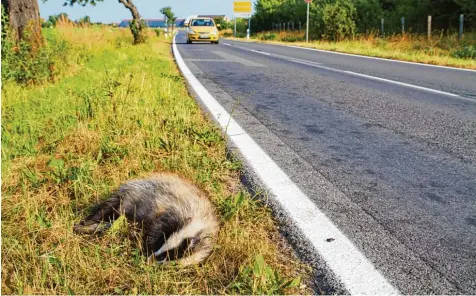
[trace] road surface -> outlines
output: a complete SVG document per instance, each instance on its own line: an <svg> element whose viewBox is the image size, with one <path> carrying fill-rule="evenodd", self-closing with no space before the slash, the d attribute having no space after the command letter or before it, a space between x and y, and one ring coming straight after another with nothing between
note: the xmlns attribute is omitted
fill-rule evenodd
<svg viewBox="0 0 476 296"><path fill-rule="evenodd" d="M285 172L315 204L353 243L391 284L404 294L476 294L476 71L467 71L344 55L282 46L222 40L220 45L202 44L185 44L185 32L180 32L176 38L178 49L186 64L201 83Z"/></svg>

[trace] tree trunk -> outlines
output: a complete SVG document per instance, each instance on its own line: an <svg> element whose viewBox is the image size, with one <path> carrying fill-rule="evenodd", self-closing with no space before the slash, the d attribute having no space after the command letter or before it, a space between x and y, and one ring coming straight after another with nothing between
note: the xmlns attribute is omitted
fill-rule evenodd
<svg viewBox="0 0 476 296"><path fill-rule="evenodd" d="M129 9L132 15L133 19L131 23L130 24L130 28L134 38L134 44L137 44L145 42L145 38L143 30L144 28L142 24L141 18L139 13L136 7L133 3L132 0L117 0L121 3L128 9Z"/></svg>
<svg viewBox="0 0 476 296"><path fill-rule="evenodd" d="M2 4L7 4L6 10L8 11L10 27L12 27L16 40L25 40L31 43L33 49L40 47L43 43L40 20L39 8L37 0L10 0L6 1L2 1Z"/></svg>

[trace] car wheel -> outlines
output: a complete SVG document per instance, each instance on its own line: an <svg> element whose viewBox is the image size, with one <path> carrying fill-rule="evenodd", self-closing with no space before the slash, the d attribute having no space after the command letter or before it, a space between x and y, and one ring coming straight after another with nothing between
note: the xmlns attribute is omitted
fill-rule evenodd
<svg viewBox="0 0 476 296"><path fill-rule="evenodd" d="M193 42L191 40L187 39L187 44L191 44Z"/></svg>

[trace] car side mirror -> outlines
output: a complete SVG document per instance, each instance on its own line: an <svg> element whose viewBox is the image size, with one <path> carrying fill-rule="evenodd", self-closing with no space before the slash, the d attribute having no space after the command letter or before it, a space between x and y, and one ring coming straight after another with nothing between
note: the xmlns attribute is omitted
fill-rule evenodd
<svg viewBox="0 0 476 296"><path fill-rule="evenodd" d="M221 25L219 24L216 25L217 28L221 28Z"/></svg>
<svg viewBox="0 0 476 296"><path fill-rule="evenodd" d="M187 23L183 25L185 26L183 27L189 27L189 24Z"/></svg>

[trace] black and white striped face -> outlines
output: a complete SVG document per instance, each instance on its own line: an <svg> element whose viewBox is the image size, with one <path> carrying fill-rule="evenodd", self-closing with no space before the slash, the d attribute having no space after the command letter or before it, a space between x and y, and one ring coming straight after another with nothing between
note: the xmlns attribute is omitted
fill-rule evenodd
<svg viewBox="0 0 476 296"><path fill-rule="evenodd" d="M155 251L153 255L155 257L155 261L159 263L164 263L167 261L173 261L178 260L190 255L194 252L194 248L199 240L200 239L196 237L192 238L188 238L182 239L180 243L176 246L169 246L171 249Z"/></svg>
<svg viewBox="0 0 476 296"><path fill-rule="evenodd" d="M148 257L148 262L153 262L164 263L167 261L173 261L178 260L184 265L196 263L206 257L211 252L211 246L207 237L203 235L204 230L207 226L206 221L198 220L193 220L183 228L172 234L158 250L153 252L154 253Z"/></svg>

